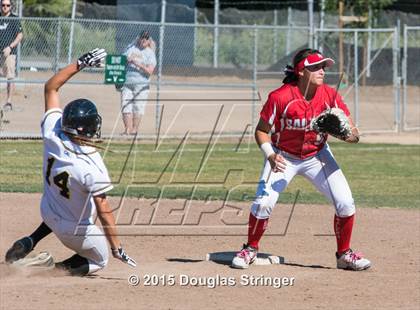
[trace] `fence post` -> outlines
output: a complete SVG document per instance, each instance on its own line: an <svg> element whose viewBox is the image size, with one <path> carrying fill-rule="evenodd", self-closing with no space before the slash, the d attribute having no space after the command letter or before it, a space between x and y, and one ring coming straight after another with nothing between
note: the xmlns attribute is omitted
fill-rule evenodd
<svg viewBox="0 0 420 310"><path fill-rule="evenodd" d="M274 29L274 34L273 55L272 53L273 62L274 64L277 60L278 42L278 28L277 30L278 22L278 12L275 8L274 13L274 19L273 23L275 28Z"/></svg>
<svg viewBox="0 0 420 310"><path fill-rule="evenodd" d="M321 0L320 17L319 29L321 30L321 35L324 28L325 22L325 0ZM315 45L315 49L318 49L322 54L323 52L323 43L319 44L319 32L315 30L314 31Z"/></svg>
<svg viewBox="0 0 420 310"><path fill-rule="evenodd" d="M398 61L399 39L399 28L395 26L394 30L393 51L393 78L394 98L395 120L396 131L399 132L400 130L400 114L399 93L399 84L400 80L398 72Z"/></svg>
<svg viewBox="0 0 420 310"><path fill-rule="evenodd" d="M160 134L159 133L161 113L160 96L160 90L162 75L163 58L164 42L165 25L166 5L166 0L162 0L161 15L161 20L159 28L159 43L158 66L157 86L156 99L156 106L155 121L155 125L156 135Z"/></svg>
<svg viewBox="0 0 420 310"><path fill-rule="evenodd" d="M319 27L321 30L324 29L325 23L325 0L321 0L320 9L320 22Z"/></svg>
<svg viewBox="0 0 420 310"><path fill-rule="evenodd" d="M368 16L368 26L369 30L367 34L368 38L367 39L367 49L366 53L367 55L367 61L366 76L368 79L371 75L370 65L371 61L371 55L372 33L370 30L372 27L372 11L371 7L369 7Z"/></svg>
<svg viewBox="0 0 420 310"><path fill-rule="evenodd" d="M62 37L61 30L62 32L61 27L62 20L61 22L61 17L58 17L57 22L57 31L56 46L55 59L54 68L54 72L57 73L59 69L59 64L61 45L61 35Z"/></svg>
<svg viewBox="0 0 420 310"><path fill-rule="evenodd" d="M253 64L253 79L252 100L252 117L251 124L252 132L255 128L256 105L256 104L257 82L257 77L258 57L258 30L256 26L257 25L254 25L253 36L254 34Z"/></svg>
<svg viewBox="0 0 420 310"><path fill-rule="evenodd" d="M21 68L21 43L19 43L17 47L16 65L16 75L19 76ZM23 14L23 1L21 0L19 0L18 7L18 14L19 18L21 18Z"/></svg>
<svg viewBox="0 0 420 310"><path fill-rule="evenodd" d="M309 39L309 48L313 48L314 44L314 26L313 5L314 1L312 0L308 0L308 13Z"/></svg>
<svg viewBox="0 0 420 310"><path fill-rule="evenodd" d="M359 95L358 68L358 33L357 29L354 33L354 107L355 121L355 125L358 126L359 124Z"/></svg>
<svg viewBox="0 0 420 310"><path fill-rule="evenodd" d="M402 130L404 131L406 128L406 124L407 102L407 71L408 43L408 35L407 26L408 25L404 24L403 50L402 69L403 88L403 92L402 97L403 95L402 112Z"/></svg>
<svg viewBox="0 0 420 310"><path fill-rule="evenodd" d="M291 35L292 21L292 9L289 5L288 9L288 13L287 22L288 26L286 34L286 56L289 55L290 51L290 39Z"/></svg>
<svg viewBox="0 0 420 310"><path fill-rule="evenodd" d="M67 63L70 64L71 62L72 53L73 49L73 45L74 27L74 22L76 11L77 0L73 0L72 8L71 21L70 31L69 38L69 43L68 56Z"/></svg>
<svg viewBox="0 0 420 310"><path fill-rule="evenodd" d="M214 3L214 32L213 51L213 66L214 68L218 68L218 53L219 33L219 0L215 0Z"/></svg>
<svg viewBox="0 0 420 310"><path fill-rule="evenodd" d="M196 55L197 43L197 34L198 26L197 28L198 20L198 10L196 6L194 8L194 41L193 48L194 56Z"/></svg>

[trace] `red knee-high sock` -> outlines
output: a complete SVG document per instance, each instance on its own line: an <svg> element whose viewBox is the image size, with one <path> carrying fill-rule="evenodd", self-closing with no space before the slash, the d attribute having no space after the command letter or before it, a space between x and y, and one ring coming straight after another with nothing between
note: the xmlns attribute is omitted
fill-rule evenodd
<svg viewBox="0 0 420 310"><path fill-rule="evenodd" d="M249 217L248 232L248 245L256 249L258 249L258 245L261 238L263 234L267 227L268 222L268 218L266 219L257 219L251 212Z"/></svg>
<svg viewBox="0 0 420 310"><path fill-rule="evenodd" d="M354 215L347 217L339 217L335 214L334 221L334 229L336 237L337 243L337 252L340 254L346 251L350 248L350 243L352 232L354 221Z"/></svg>

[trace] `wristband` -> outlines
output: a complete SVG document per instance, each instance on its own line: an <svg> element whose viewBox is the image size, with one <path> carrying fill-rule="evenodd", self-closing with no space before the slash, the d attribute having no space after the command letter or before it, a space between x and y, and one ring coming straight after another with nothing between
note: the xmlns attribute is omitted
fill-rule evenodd
<svg viewBox="0 0 420 310"><path fill-rule="evenodd" d="M260 146L261 151L263 152L266 158L267 158L273 154L275 154L275 152L270 142L264 142L266 143L262 143Z"/></svg>

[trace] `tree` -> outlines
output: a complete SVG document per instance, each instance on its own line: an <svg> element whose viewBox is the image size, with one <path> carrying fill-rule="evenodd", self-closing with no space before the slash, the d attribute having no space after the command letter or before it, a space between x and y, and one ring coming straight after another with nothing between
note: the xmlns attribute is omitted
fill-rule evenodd
<svg viewBox="0 0 420 310"><path fill-rule="evenodd" d="M397 0L343 0L346 11L351 11L352 15L359 16L367 16L368 13L366 9L371 8L374 14L378 14L380 10L381 10L394 3ZM338 9L340 0L325 0L325 9L327 12L336 13Z"/></svg>
<svg viewBox="0 0 420 310"><path fill-rule="evenodd" d="M24 8L24 16L50 17L59 17L57 16L66 17L70 17L71 15L72 1L68 0L25 0L23 10Z"/></svg>
<svg viewBox="0 0 420 310"><path fill-rule="evenodd" d="M338 10L339 20L339 28L368 28L372 23L369 19L372 19L379 15L380 11L395 2L397 0L325 0L325 11L336 14ZM342 31L339 35L339 71L343 73L344 64L343 47L344 43ZM363 69L367 66L367 34L362 32L361 37L364 42L363 47ZM344 22L343 16L350 16L354 17L354 22ZM366 81L366 74L363 74L362 79L362 85L365 85ZM344 76L344 83L347 83L347 76Z"/></svg>

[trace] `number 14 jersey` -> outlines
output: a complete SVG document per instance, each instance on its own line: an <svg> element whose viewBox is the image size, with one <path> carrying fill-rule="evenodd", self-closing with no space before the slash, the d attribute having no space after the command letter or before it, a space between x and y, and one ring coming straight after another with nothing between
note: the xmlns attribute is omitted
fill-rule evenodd
<svg viewBox="0 0 420 310"><path fill-rule="evenodd" d="M41 126L44 144L43 157L43 168L44 186L43 195L41 203L41 209L47 208L48 214L53 214L58 217L71 222L84 225L93 224L93 218L96 212L96 208L92 197L105 193L113 188L108 173L101 156L94 147L86 146L82 146L72 142L68 137L61 129L62 109L51 109L45 113Z"/></svg>

